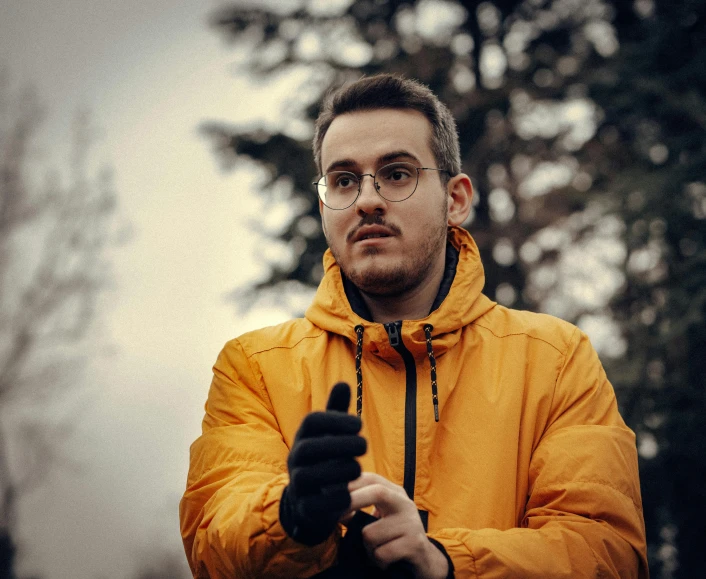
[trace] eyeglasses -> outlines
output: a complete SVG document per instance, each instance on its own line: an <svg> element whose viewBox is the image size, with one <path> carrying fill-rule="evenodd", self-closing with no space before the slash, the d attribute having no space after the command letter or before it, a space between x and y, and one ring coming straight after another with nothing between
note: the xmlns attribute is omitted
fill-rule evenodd
<svg viewBox="0 0 706 579"><path fill-rule="evenodd" d="M442 169L419 167L407 162L395 162L379 168L374 175L368 174L357 175L347 171L332 171L322 176L314 183L319 197L325 206L334 210L340 210L348 208L355 203L360 194L363 176L372 176L376 192L384 199L391 202L400 202L409 198L416 190L419 179L419 172L423 170L431 170L445 173L451 176L450 172Z"/></svg>

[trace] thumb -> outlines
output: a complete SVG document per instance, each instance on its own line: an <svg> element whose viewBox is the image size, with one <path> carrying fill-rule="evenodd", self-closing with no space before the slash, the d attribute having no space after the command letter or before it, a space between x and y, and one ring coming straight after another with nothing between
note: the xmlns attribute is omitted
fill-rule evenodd
<svg viewBox="0 0 706 579"><path fill-rule="evenodd" d="M347 413L350 404L351 392L349 385L344 382L340 382L335 384L329 396L326 408L327 411L337 411Z"/></svg>

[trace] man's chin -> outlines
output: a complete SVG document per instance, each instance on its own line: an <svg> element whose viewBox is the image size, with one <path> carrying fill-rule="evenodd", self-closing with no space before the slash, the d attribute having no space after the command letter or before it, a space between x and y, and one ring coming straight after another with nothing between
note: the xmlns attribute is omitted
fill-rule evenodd
<svg viewBox="0 0 706 579"><path fill-rule="evenodd" d="M389 268L371 267L361 269L354 269L349 272L343 271L347 278L361 291L368 295L376 297L394 297L403 293L408 289L408 275L405 269L398 267Z"/></svg>

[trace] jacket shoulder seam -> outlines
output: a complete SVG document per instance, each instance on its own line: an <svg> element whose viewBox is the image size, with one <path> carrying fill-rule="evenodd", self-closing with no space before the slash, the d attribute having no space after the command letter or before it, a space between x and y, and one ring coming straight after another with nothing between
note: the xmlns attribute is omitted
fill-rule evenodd
<svg viewBox="0 0 706 579"><path fill-rule="evenodd" d="M524 336L531 339L535 340L540 341L550 346L560 354L565 356L566 352L565 352L560 349L554 344L543 338L535 336L523 331L506 333L501 335L497 333L491 328L476 321L470 323L471 324L482 328L487 330L494 336L500 339L507 337L516 336Z"/></svg>
<svg viewBox="0 0 706 579"><path fill-rule="evenodd" d="M245 362L247 365L249 370L256 382L259 389L264 397L267 406L267 410L276 418L273 405L268 392L267 387L263 379L262 373L259 368L256 371L251 360L251 356L247 353L243 344L239 339L234 340L234 341L245 357Z"/></svg>
<svg viewBox="0 0 706 579"><path fill-rule="evenodd" d="M315 339L321 336L324 332L324 330L319 328L319 333L315 335L309 335L303 336L293 343L289 344L275 344L271 346L257 349L250 352L245 352L246 356L248 359L255 355L263 353L270 351L281 349L293 349L305 340L311 339Z"/></svg>
<svg viewBox="0 0 706 579"><path fill-rule="evenodd" d="M554 401L558 387L559 381L566 366L569 352L569 348L567 347L565 352L562 353L563 358L562 361L561 366L557 374L555 382L553 386L551 402L549 408L552 409L554 408ZM578 327L575 327L568 341L569 344L573 340L575 335L578 330Z"/></svg>

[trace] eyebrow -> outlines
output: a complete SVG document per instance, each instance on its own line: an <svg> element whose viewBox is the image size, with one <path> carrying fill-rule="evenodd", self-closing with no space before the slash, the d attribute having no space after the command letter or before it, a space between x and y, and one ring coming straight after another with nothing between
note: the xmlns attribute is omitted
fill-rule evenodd
<svg viewBox="0 0 706 579"><path fill-rule="evenodd" d="M396 160L403 159L415 162L421 167L421 161L414 155L408 151L404 150L397 150L381 156L376 159L376 165L380 166ZM327 173L334 170L349 170L358 167L358 163L352 159L342 159L333 162L328 165L324 173Z"/></svg>

